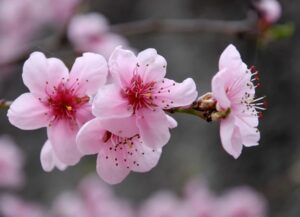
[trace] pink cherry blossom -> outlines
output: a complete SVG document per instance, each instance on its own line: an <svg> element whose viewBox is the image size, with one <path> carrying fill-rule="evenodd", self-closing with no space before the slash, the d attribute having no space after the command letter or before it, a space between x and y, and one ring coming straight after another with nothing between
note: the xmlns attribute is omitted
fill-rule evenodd
<svg viewBox="0 0 300 217"><path fill-rule="evenodd" d="M277 22L281 16L282 10L280 3L276 0L259 0L255 5L256 7L259 11L264 21L270 24Z"/></svg>
<svg viewBox="0 0 300 217"><path fill-rule="evenodd" d="M23 184L24 180L24 176L23 169L24 161L22 153L12 140L7 137L2 136L1 138L0 136L0 187L8 187L12 188L19 187Z"/></svg>
<svg viewBox="0 0 300 217"><path fill-rule="evenodd" d="M165 78L167 64L165 58L157 54L156 49L147 49L141 52L136 57L132 51L122 49L118 46L109 59L109 70L112 77L113 83L105 86L98 91L93 103L93 114L102 119L110 119L103 122L109 132L124 138L125 137L130 138L137 134L139 134L144 144L155 149L164 146L168 141L170 137L169 129L170 125L176 125L176 121L165 114L164 109L168 109L179 106L183 106L191 104L197 96L196 86L194 82L190 77L181 83Z"/></svg>
<svg viewBox="0 0 300 217"><path fill-rule="evenodd" d="M192 179L187 185L185 191L185 196L182 203L182 207L181 210L184 210L185 215L183 216L196 217L216 217L216 211L217 199L215 195L211 192L207 185L203 181L195 179Z"/></svg>
<svg viewBox="0 0 300 217"><path fill-rule="evenodd" d="M263 97L259 98L255 98L255 89L256 87L252 81L256 80L257 72L252 73L253 69L248 69L245 63L242 62L240 55L236 48L232 45L229 45L221 55L219 63L219 72L214 77L212 81L212 90L214 99L217 101L217 109L220 111L230 110L230 114L226 118L221 120L220 133L223 148L231 155L235 158L239 157L241 153L243 145L247 147L258 145L258 142L260 138L260 134L257 128L258 124L258 117L260 113L256 110L265 109L261 107L264 103L259 102Z"/></svg>
<svg viewBox="0 0 300 217"><path fill-rule="evenodd" d="M239 187L234 189L233 189L221 197L219 198L218 205L216 209L218 213L217 217L267 217L266 210L266 202L263 196L258 193L247 187Z"/></svg>
<svg viewBox="0 0 300 217"><path fill-rule="evenodd" d="M145 145L139 134L134 135L130 137L122 137L114 134L106 128L107 122L98 118L96 118L86 123L79 131L76 140L80 151L84 154L98 154L97 161L97 172L102 179L108 183L113 184L120 183L131 171L140 172L146 172L152 169L157 163L161 154L161 148L152 149ZM126 124L119 121L119 125ZM129 124L127 128L131 128Z"/></svg>
<svg viewBox="0 0 300 217"><path fill-rule="evenodd" d="M21 199L16 196L7 194L5 194L0 196L0 215L4 217L47 217L48 215L45 211L45 209L40 205L36 203L25 201Z"/></svg>
<svg viewBox="0 0 300 217"><path fill-rule="evenodd" d="M63 26L72 16L75 12L76 8L77 8L81 1L82 0L62 0L64 1L58 0L47 0L46 4L43 4L46 6L48 3L49 11L49 22L59 26Z"/></svg>
<svg viewBox="0 0 300 217"><path fill-rule="evenodd" d="M183 216L190 217L180 212L181 210L181 200L175 195L171 192L165 191L160 191L151 196L151 197L144 202L140 208L139 213L139 217L179 217Z"/></svg>
<svg viewBox="0 0 300 217"><path fill-rule="evenodd" d="M40 3L33 0L24 0L20 1L16 0L1 0L0 3L0 66L8 63L19 57L28 47L28 43L38 26L40 25L41 19L39 16L38 10Z"/></svg>
<svg viewBox="0 0 300 217"><path fill-rule="evenodd" d="M82 52L90 51L91 52L95 52L104 55L107 59L111 54L116 47L121 45L127 47L128 43L126 39L119 35L109 32L109 25L107 19L102 15L98 13L91 13L84 15L78 15L73 17L69 25L68 32L68 36L77 51Z"/></svg>
<svg viewBox="0 0 300 217"><path fill-rule="evenodd" d="M103 217L101 216L110 217L135 217L134 213L129 203L122 199L115 196L112 191L112 188L105 183L100 180L96 175L89 175L83 179L80 183L79 187L77 188L79 192L85 208L89 217Z"/></svg>
<svg viewBox="0 0 300 217"><path fill-rule="evenodd" d="M90 217L87 213L87 211L83 202L81 198L77 193L78 192L63 192L55 199L53 204L52 207L51 213L52 213L51 217Z"/></svg>
<svg viewBox="0 0 300 217"><path fill-rule="evenodd" d="M75 137L79 129L84 123L92 118L90 101L90 97L96 92L98 88L106 82L107 70L107 65L105 60L101 55L90 53L86 53L81 57L77 58L69 74L67 67L58 59L54 58L46 58L41 52L34 52L25 63L23 69L23 81L30 91L19 96L13 103L8 111L8 116L10 123L21 129L29 130L47 127L47 131L49 140L57 158L60 162L69 165L75 165L80 159L81 155L78 150L75 143Z"/></svg>

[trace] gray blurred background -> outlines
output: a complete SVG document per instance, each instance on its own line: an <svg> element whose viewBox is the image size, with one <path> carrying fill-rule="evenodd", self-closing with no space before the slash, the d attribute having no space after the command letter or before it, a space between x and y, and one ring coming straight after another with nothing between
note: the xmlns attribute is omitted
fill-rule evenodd
<svg viewBox="0 0 300 217"><path fill-rule="evenodd" d="M197 82L199 95L210 91L211 78L217 70L219 56L225 47L230 43L236 45L240 51L244 61L249 65L255 65L260 71L262 87L258 90L259 95L267 95L268 108L260 122L261 137L260 146L252 148L244 149L240 158L236 161L222 149L219 136L219 128L218 123L207 123L200 119L182 114L175 114L174 117L178 120L179 126L172 130L172 138L165 148L158 166L148 173L143 174L133 173L123 182L114 188L119 194L137 203L142 199L148 197L152 192L164 188L180 192L184 185L191 177L198 176L206 178L209 184L215 191L220 192L229 187L240 185L250 185L265 195L270 205L270 217L300 217L300 130L300 90L299 60L300 52L299 33L298 28L300 20L300 1L294 0L282 0L283 15L279 23L293 22L296 28L294 35L290 38L273 42L264 47L257 47L255 41L248 39L211 33L177 34L145 34L128 37L132 47L140 50L150 47L156 48L168 61L168 77L177 81L181 81L187 77L192 77ZM112 24L152 18L205 18L229 20L239 20L245 18L250 5L249 1L233 0L212 0L208 1L194 0L107 0L95 1L90 0L90 10L100 12L107 16ZM49 204L60 191L73 188L85 174L95 170L95 157L84 157L80 164L63 172L55 171L51 173L44 173L40 165L39 156L42 145L46 139L46 133L45 129L33 131L22 131L10 125L6 117L6 111L0 110L0 134L10 134L17 143L27 153L26 160L27 186L19 192L27 198ZM21 79L22 65L18 65L12 74L4 82L0 83L0 98L13 99L27 90ZM42 46L36 49L44 52L49 56L55 56L63 59L67 64L73 62L74 57L65 54L63 50L45 50Z"/></svg>

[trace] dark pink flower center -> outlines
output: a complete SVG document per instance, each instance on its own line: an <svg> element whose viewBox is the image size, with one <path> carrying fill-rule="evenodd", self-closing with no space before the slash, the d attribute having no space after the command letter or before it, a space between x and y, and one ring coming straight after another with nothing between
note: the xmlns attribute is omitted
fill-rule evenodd
<svg viewBox="0 0 300 217"><path fill-rule="evenodd" d="M59 119L70 119L74 120L75 118L76 112L78 108L89 101L89 97L87 96L79 97L74 93L74 89L70 89L66 87L62 82L61 84L54 88L54 91L50 94L48 94L48 98L46 104L51 108L52 116L53 114L55 120Z"/></svg>
<svg viewBox="0 0 300 217"><path fill-rule="evenodd" d="M152 93L155 83L155 82L144 83L140 76L138 75L134 75L132 79L131 78L130 86L126 89L124 94L127 99L128 99L129 103L133 108L134 112L142 108L149 107L147 108L156 106L153 102L153 93Z"/></svg>

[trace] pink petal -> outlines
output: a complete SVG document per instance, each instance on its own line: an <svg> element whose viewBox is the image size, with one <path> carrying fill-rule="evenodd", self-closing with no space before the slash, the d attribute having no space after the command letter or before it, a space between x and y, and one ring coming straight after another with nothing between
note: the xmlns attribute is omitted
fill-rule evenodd
<svg viewBox="0 0 300 217"><path fill-rule="evenodd" d="M218 106L222 108L222 109L226 109L231 107L231 103L227 95L226 88L227 90L227 86L228 80L231 78L228 75L226 70L221 70L213 77L212 82L212 91L214 99L217 101Z"/></svg>
<svg viewBox="0 0 300 217"><path fill-rule="evenodd" d="M54 151L58 159L63 163L69 166L74 165L80 161L81 155L78 150L76 145L75 138L78 131L78 127L66 121L57 121L47 128L48 137L52 145Z"/></svg>
<svg viewBox="0 0 300 217"><path fill-rule="evenodd" d="M132 154L127 157L127 164L130 168L132 171L139 172L147 172L151 170L152 168L156 166L160 158L162 151L159 147L159 149L153 149L146 146L141 138L137 138L133 140L134 143L132 148L127 148L126 152L131 151Z"/></svg>
<svg viewBox="0 0 300 217"><path fill-rule="evenodd" d="M244 107L240 107L240 112L235 114L237 115L235 116L237 116L245 122L250 126L254 127L255 128L257 127L259 123L259 119L257 115L253 115L253 112L254 108L249 107L245 106Z"/></svg>
<svg viewBox="0 0 300 217"><path fill-rule="evenodd" d="M156 50L151 48L149 48L139 53L137 57L139 67L138 68L139 73L145 83L149 82L158 81L162 80L165 76L166 74L166 69L167 63L165 59L165 58L160 55L158 55Z"/></svg>
<svg viewBox="0 0 300 217"><path fill-rule="evenodd" d="M48 125L50 120L48 115L48 108L44 105L30 93L24 93L15 100L10 107L7 114L9 120L11 124L21 129L26 130L39 129L37 128L45 127Z"/></svg>
<svg viewBox="0 0 300 217"><path fill-rule="evenodd" d="M113 84L109 84L100 89L99 90L93 102L92 110L94 115L101 118L121 118L130 116L133 112L128 105L128 101L121 95L121 91L122 91L119 87Z"/></svg>
<svg viewBox="0 0 300 217"><path fill-rule="evenodd" d="M165 113L162 110L158 109L155 111L145 109L138 111L137 123L138 129L139 127L141 137L144 142L148 147L156 149L156 148L160 148L166 144L169 141L170 137L169 126L169 122L167 118Z"/></svg>
<svg viewBox="0 0 300 217"><path fill-rule="evenodd" d="M73 85L78 82L80 84L76 86L77 91L82 94L92 95L96 93L98 89L105 84L108 72L108 68L107 63L104 57L98 54L90 53L84 53L82 57L78 57L75 61L70 73L70 79L69 84Z"/></svg>
<svg viewBox="0 0 300 217"><path fill-rule="evenodd" d="M125 88L129 86L132 77L135 70L137 66L137 59L133 52L129 50L125 50L120 47L117 47L113 52L109 60L109 70L113 79L118 84L123 88Z"/></svg>
<svg viewBox="0 0 300 217"><path fill-rule="evenodd" d="M135 135L139 134L139 130L136 123L136 118L135 116L131 116L129 117L114 119L102 119L102 126L106 129L114 134L119 136L122 137L131 137Z"/></svg>
<svg viewBox="0 0 300 217"><path fill-rule="evenodd" d="M52 171L56 166L59 170L64 170L68 167L67 166L59 161L56 157L54 152L53 151L52 146L49 140L47 140L42 148L40 158L42 167L44 171L48 172Z"/></svg>
<svg viewBox="0 0 300 217"><path fill-rule="evenodd" d="M43 53L37 52L33 52L28 59L24 64L22 77L25 85L29 88L30 92L34 94L36 97L40 97L42 98L46 96L46 90L50 91L61 82L63 78L66 79L68 78L68 70L64 64L60 60L55 58L51 58L47 59Z"/></svg>
<svg viewBox="0 0 300 217"><path fill-rule="evenodd" d="M170 129L175 128L176 128L178 124L176 120L172 117L168 115L165 116L167 117L169 124L169 128L172 128Z"/></svg>
<svg viewBox="0 0 300 217"><path fill-rule="evenodd" d="M98 155L97 162L97 172L100 177L106 182L110 184L117 184L123 181L130 172L130 170L123 164L116 163L113 152L112 150L110 153L108 149L101 149L101 150Z"/></svg>
<svg viewBox="0 0 300 217"><path fill-rule="evenodd" d="M44 145L43 146L40 155L40 159L42 167L44 171L49 172L53 170L55 166L55 163L53 157L52 148L49 140L48 139Z"/></svg>
<svg viewBox="0 0 300 217"><path fill-rule="evenodd" d="M233 156L234 158L238 158L240 156L242 149L242 141L239 129L236 127L235 126L235 120L234 116L230 115L226 118L227 119L222 120L220 126L220 134L223 148L224 148L226 152Z"/></svg>
<svg viewBox="0 0 300 217"><path fill-rule="evenodd" d="M128 47L129 42L128 42L126 38L120 35L115 34L111 33L107 33L104 35L100 35L102 36L100 41L93 44L93 48L94 52L96 52L102 55L106 58L108 59L111 55L113 51L114 51L116 47L120 46L124 47Z"/></svg>
<svg viewBox="0 0 300 217"><path fill-rule="evenodd" d="M103 138L106 131L103 127L100 120L96 118L88 122L83 126L82 126L77 135L76 140L77 146L81 153L86 155L98 153L103 142Z"/></svg>
<svg viewBox="0 0 300 217"><path fill-rule="evenodd" d="M239 128L240 134L241 132L242 142L244 146L249 147L259 145L258 143L260 139L260 133L258 129L257 128L250 125L242 119L236 118L236 124Z"/></svg>
<svg viewBox="0 0 300 217"><path fill-rule="evenodd" d="M93 114L92 116L91 105L88 103L81 106L81 107L77 109L76 114L76 119L78 126L82 126L84 124L88 121L94 118Z"/></svg>
<svg viewBox="0 0 300 217"><path fill-rule="evenodd" d="M234 45L231 44L226 47L226 48L223 52L220 57L219 64L219 70L227 69L233 71L238 71L242 70L242 71L246 72L247 68L245 64L242 61L240 54Z"/></svg>
<svg viewBox="0 0 300 217"><path fill-rule="evenodd" d="M186 78L182 83L178 83L172 80L168 79L163 79L160 83L156 85L156 90L153 91L156 93L153 93L154 97L154 103L160 107L167 109L174 107L189 105L193 103L197 96L196 86L194 81L190 78Z"/></svg>

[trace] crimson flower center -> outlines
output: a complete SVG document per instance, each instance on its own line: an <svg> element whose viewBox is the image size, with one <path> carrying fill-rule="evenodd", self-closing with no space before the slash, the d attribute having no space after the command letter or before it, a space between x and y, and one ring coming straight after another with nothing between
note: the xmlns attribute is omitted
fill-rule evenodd
<svg viewBox="0 0 300 217"><path fill-rule="evenodd" d="M139 75L134 75L132 79L131 80L130 85L125 91L125 96L128 100L129 104L133 107L134 112L142 108L155 106L155 104L153 104L153 95L152 93L154 88L155 82L151 82L145 83L143 81Z"/></svg>
<svg viewBox="0 0 300 217"><path fill-rule="evenodd" d="M75 119L76 112L78 108L89 101L89 97L87 96L79 97L75 94L74 89L70 89L65 87L64 84L60 84L59 86L54 88L54 90L52 94L48 94L47 104L51 109L52 115L53 115L55 119Z"/></svg>

